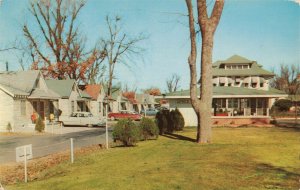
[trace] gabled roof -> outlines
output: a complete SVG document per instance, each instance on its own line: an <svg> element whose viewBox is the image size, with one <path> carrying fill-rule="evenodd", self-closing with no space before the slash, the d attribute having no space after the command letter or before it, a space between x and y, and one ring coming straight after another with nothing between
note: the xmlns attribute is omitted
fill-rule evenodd
<svg viewBox="0 0 300 190"><path fill-rule="evenodd" d="M73 79L67 79L65 80L46 80L46 85L47 83L48 88L55 92L63 98L68 98L71 94L73 87L75 83L75 80Z"/></svg>
<svg viewBox="0 0 300 190"><path fill-rule="evenodd" d="M273 88L271 88L268 90L263 90L255 89L240 87L229 87L219 86L217 87L213 87L213 96L254 96L252 97L259 96L274 96L279 95L277 96L282 96L282 95L286 96L288 95L284 92ZM178 91L166 94L166 98L169 97L181 97L189 97L190 95L190 90L184 90L182 91ZM198 97L200 95L200 91L198 88L197 93Z"/></svg>
<svg viewBox="0 0 300 190"><path fill-rule="evenodd" d="M14 71L4 72L0 72L0 84L3 90L12 95L12 96L17 95L25 95L25 96L29 95L32 91L35 85L36 81L40 74L40 71L36 70L30 70L26 71L20 71L12 72Z"/></svg>

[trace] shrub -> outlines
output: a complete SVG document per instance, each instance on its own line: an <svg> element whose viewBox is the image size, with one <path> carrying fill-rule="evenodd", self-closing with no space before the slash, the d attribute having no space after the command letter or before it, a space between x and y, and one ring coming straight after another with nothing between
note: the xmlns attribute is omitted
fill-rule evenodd
<svg viewBox="0 0 300 190"><path fill-rule="evenodd" d="M183 117L179 110L177 108L171 112L172 113L173 111L173 114L171 114L172 119L173 129L175 131L179 131L183 130L183 128L185 124L184 118Z"/></svg>
<svg viewBox="0 0 300 190"><path fill-rule="evenodd" d="M130 119L120 119L114 127L113 133L112 134L114 139L116 140L120 140L123 144L125 146L131 146L135 145L138 140L140 140L141 135L141 131L139 127Z"/></svg>
<svg viewBox="0 0 300 190"><path fill-rule="evenodd" d="M9 122L6 127L6 129L9 133L10 132L12 131L12 127L10 122Z"/></svg>
<svg viewBox="0 0 300 190"><path fill-rule="evenodd" d="M45 129L45 125L42 119L39 117L36 122L35 126L35 130L39 132L41 132Z"/></svg>
<svg viewBox="0 0 300 190"><path fill-rule="evenodd" d="M274 105L275 107L276 105L275 110L276 108L280 111L289 111L290 107L294 106L293 105L292 101L287 99L281 99L277 101L276 101Z"/></svg>
<svg viewBox="0 0 300 190"><path fill-rule="evenodd" d="M168 120L169 110L163 110L159 111L156 115L156 122L159 129L159 134L162 135L166 132L167 132L168 128Z"/></svg>
<svg viewBox="0 0 300 190"><path fill-rule="evenodd" d="M141 122L140 123L140 127L142 131L142 136L144 140L148 140L151 137L155 137L156 139L158 138L159 130L157 125L152 119L148 118L142 118Z"/></svg>

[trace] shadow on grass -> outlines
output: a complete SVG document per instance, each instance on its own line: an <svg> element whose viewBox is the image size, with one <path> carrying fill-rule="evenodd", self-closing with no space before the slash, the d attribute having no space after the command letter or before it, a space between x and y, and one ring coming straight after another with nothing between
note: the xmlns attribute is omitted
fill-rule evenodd
<svg viewBox="0 0 300 190"><path fill-rule="evenodd" d="M295 179L297 181L300 176L300 174L298 173L288 171L283 168L274 166L270 164L265 163L261 163L256 166L256 170L260 172L267 173L269 172L279 176L283 179Z"/></svg>
<svg viewBox="0 0 300 190"><path fill-rule="evenodd" d="M184 136L177 134L167 133L163 135L160 135L171 139L180 140L194 142L196 142L196 140L192 138Z"/></svg>

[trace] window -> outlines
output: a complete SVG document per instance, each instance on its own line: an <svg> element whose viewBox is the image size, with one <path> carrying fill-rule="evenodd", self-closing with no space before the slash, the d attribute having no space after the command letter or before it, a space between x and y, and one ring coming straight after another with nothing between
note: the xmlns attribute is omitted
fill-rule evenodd
<svg viewBox="0 0 300 190"><path fill-rule="evenodd" d="M264 85L264 83L260 83L260 87L263 87Z"/></svg>
<svg viewBox="0 0 300 190"><path fill-rule="evenodd" d="M225 86L225 83L220 83L220 86Z"/></svg>
<svg viewBox="0 0 300 190"><path fill-rule="evenodd" d="M213 103L215 104L217 108L226 108L226 99L222 98L216 98L218 99L213 99Z"/></svg>
<svg viewBox="0 0 300 190"><path fill-rule="evenodd" d="M249 83L244 83L244 87L249 87Z"/></svg>
<svg viewBox="0 0 300 190"><path fill-rule="evenodd" d="M252 87L255 88L256 88L257 84L258 83L252 83Z"/></svg>
<svg viewBox="0 0 300 190"><path fill-rule="evenodd" d="M50 113L54 114L54 105L52 101L50 101L49 104L49 109Z"/></svg>
<svg viewBox="0 0 300 190"><path fill-rule="evenodd" d="M100 113L102 109L101 105L102 107L102 102L99 102L99 113Z"/></svg>
<svg viewBox="0 0 300 190"><path fill-rule="evenodd" d="M238 108L238 99L234 98L229 98L228 101L228 108Z"/></svg>
<svg viewBox="0 0 300 190"><path fill-rule="evenodd" d="M21 115L24 116L26 115L26 101L25 100L21 100L21 106L20 104L21 111Z"/></svg>
<svg viewBox="0 0 300 190"><path fill-rule="evenodd" d="M213 83L213 86L217 86L217 84L215 83Z"/></svg>
<svg viewBox="0 0 300 190"><path fill-rule="evenodd" d="M36 101L35 102L34 100L33 105L34 112L38 112L38 105Z"/></svg>

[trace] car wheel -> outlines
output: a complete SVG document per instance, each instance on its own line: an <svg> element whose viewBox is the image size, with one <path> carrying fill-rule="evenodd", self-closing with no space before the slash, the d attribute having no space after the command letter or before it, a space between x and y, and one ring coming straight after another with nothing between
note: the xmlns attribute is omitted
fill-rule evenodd
<svg viewBox="0 0 300 190"><path fill-rule="evenodd" d="M112 122L113 121L116 119L113 117L110 118Z"/></svg>

